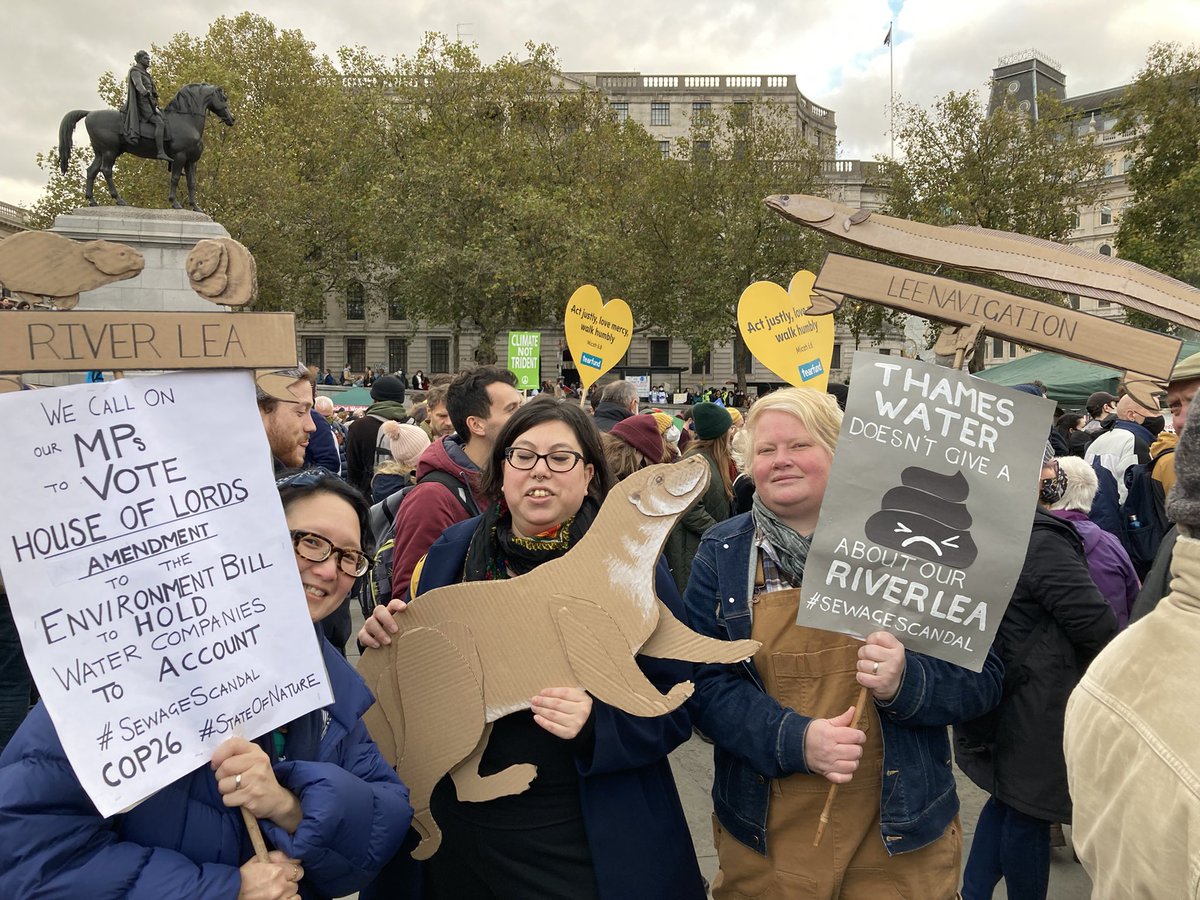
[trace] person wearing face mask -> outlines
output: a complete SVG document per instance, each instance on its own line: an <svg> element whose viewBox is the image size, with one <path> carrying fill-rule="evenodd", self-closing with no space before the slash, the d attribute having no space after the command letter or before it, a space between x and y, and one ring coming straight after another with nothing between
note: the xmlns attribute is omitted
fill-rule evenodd
<svg viewBox="0 0 1200 900"><path fill-rule="evenodd" d="M1159 411L1142 406L1132 396L1127 394L1118 400L1115 420L1110 430L1097 437L1088 447L1084 459L1090 465L1097 461L1112 474L1116 482L1120 504L1125 502L1128 490L1125 480L1125 473L1132 465L1148 463L1151 459L1150 447L1164 427L1166 421Z"/></svg>
<svg viewBox="0 0 1200 900"><path fill-rule="evenodd" d="M966 777L991 795L981 812L964 875L963 900L989 898L1002 877L1010 900L1043 900L1047 896L1050 857L1049 838L1051 823L1072 821L1063 748L1063 719L1067 698L1089 663L1117 632L1117 618L1088 574L1083 543L1072 525L1048 513L1048 507L1062 498L1068 480L1047 443L1040 477L1038 501L1024 565L992 646L1006 667L1000 706L981 718L954 727L955 760Z"/></svg>

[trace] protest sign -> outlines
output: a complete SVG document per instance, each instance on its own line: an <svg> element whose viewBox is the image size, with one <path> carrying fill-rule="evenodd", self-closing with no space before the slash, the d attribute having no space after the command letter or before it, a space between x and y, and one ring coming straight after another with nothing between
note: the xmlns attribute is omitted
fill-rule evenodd
<svg viewBox="0 0 1200 900"><path fill-rule="evenodd" d="M102 370L161 370L177 368L227 369L233 367L258 368L294 366L296 361L294 314L290 313L162 312L72 310L68 311L4 311L0 339L0 371L21 373Z"/></svg>
<svg viewBox="0 0 1200 900"><path fill-rule="evenodd" d="M633 317L629 307L622 299L613 299L606 303L602 302L598 289L592 285L583 285L574 292L568 303L564 321L564 328L569 348L577 366L578 375L585 391L622 358L629 347L633 329Z"/></svg>
<svg viewBox="0 0 1200 900"><path fill-rule="evenodd" d="M26 658L76 775L102 816L130 807L209 760L216 746L235 732L253 738L333 701L319 646L310 618L277 490L249 371L171 374L0 395L9 463L0 469L0 495L6 499L0 562Z"/></svg>
<svg viewBox="0 0 1200 900"><path fill-rule="evenodd" d="M538 388L540 384L540 332L518 332L510 331L508 347L508 368L517 378L517 389L522 390L533 390Z"/></svg>
<svg viewBox="0 0 1200 900"><path fill-rule="evenodd" d="M827 255L815 282L817 291L837 297L848 295L938 321L959 325L981 324L988 334L1102 365L1122 369L1159 379L1169 379L1183 340L1161 333L1135 328L1118 321L988 288L861 259L831 253Z"/></svg>
<svg viewBox="0 0 1200 900"><path fill-rule="evenodd" d="M883 629L895 633L908 648L980 672L1022 567L1036 504L1040 468L1054 403L977 379L958 371L897 357L859 353L856 358L844 420L803 579L798 624L860 637Z"/></svg>
<svg viewBox="0 0 1200 900"><path fill-rule="evenodd" d="M786 292L773 282L763 281L753 283L744 290L739 300L737 315L739 328L746 345L757 360L781 378L796 386L810 387L823 392L827 387L836 326L833 316L812 316L805 314L811 304L815 274L803 270L794 275Z"/></svg>

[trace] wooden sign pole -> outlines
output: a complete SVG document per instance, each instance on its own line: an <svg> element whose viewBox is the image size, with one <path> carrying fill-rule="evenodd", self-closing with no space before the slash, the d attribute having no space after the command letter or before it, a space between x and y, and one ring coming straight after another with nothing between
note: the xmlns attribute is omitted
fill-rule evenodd
<svg viewBox="0 0 1200 900"><path fill-rule="evenodd" d="M813 847L819 847L826 827L831 817L831 813L838 791L839 785L835 783L829 789L825 805L821 813L817 830L813 843ZM869 700L867 687L861 685L855 707L855 717L851 727L860 728L866 706Z"/></svg>

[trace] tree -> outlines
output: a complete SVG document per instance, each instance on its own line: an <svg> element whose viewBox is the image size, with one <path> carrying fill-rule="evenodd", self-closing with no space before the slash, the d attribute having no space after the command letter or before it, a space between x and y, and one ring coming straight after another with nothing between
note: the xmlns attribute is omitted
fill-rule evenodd
<svg viewBox="0 0 1200 900"><path fill-rule="evenodd" d="M694 118L689 137L677 141L672 158L646 171L636 202L637 239L629 249L640 260L642 295L633 309L640 319L667 333L687 336L695 355L702 355L712 343L733 342L734 371L742 391L752 360L738 328L736 309L741 292L754 281L771 280L786 287L795 271L816 268L824 248L824 237L789 222L765 207L762 198L775 193L815 193L821 163L816 149L799 134L787 107L762 99Z"/></svg>
<svg viewBox="0 0 1200 900"><path fill-rule="evenodd" d="M382 84L369 78L383 66L362 51L342 50L339 55L340 70L297 31L279 30L264 17L244 13L233 19L218 17L202 38L180 33L164 46L152 47L153 72L163 105L187 82L209 82L224 86L238 124L231 130L210 118L205 135L206 150L197 170L197 192L203 206L255 255L258 265L259 309L288 309L316 319L324 315L324 292L349 280L362 263L360 246L374 219L371 201L385 185L378 130L379 110L384 101ZM125 155L118 160L116 177L123 195L133 206L160 207L167 190L166 164ZM77 204L77 197L53 184L36 209L51 219L56 204ZM110 73L101 78L101 94L115 107L124 99L124 78ZM343 83L342 70L362 75L351 91Z"/></svg>
<svg viewBox="0 0 1200 900"><path fill-rule="evenodd" d="M1075 208L1094 203L1100 194L1099 180L1103 170L1103 151L1089 136L1077 134L1070 110L1050 96L1040 95L1036 120L1009 103L986 115L977 93L950 93L936 100L932 110L901 103L897 109L896 142L901 155L897 160L880 158L882 183L889 195L885 213L937 225L968 225L1028 235L1061 242L1072 228ZM948 276L1012 290L1011 284L973 273L945 271ZM1061 304L1062 296L1043 291L1040 299ZM971 368L982 367L981 337Z"/></svg>
<svg viewBox="0 0 1200 900"><path fill-rule="evenodd" d="M505 327L534 327L561 319L567 299L581 283L596 282L605 296L622 284L619 248L626 237L615 226L633 169L655 153L644 131L619 125L600 94L563 85L551 48L527 43L525 61L508 56L484 66L471 47L431 33L413 57L399 60L391 79L397 93L387 122L388 154L397 172L399 192L386 209L395 226L383 231L391 242L381 256L388 260L393 289L404 296L409 317L451 326L456 336L470 322L480 329L478 361L494 361L496 339Z"/></svg>
<svg viewBox="0 0 1200 900"><path fill-rule="evenodd" d="M1200 49L1161 43L1151 46L1144 66L1120 102L1117 129L1133 134L1132 165L1126 176L1134 197L1120 218L1117 243L1121 256L1200 288ZM1126 318L1133 324L1173 332L1179 327L1136 311L1127 311Z"/></svg>

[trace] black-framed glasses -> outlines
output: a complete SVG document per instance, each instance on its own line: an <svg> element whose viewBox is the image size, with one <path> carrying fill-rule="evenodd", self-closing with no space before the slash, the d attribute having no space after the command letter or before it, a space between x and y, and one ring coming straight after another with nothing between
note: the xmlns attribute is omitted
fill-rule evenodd
<svg viewBox="0 0 1200 900"><path fill-rule="evenodd" d="M327 537L311 532L295 530L290 532L295 552L303 558L313 562L323 562L332 555L336 556L338 566L344 573L356 577L362 576L371 568L372 562L367 555L358 550L338 548Z"/></svg>
<svg viewBox="0 0 1200 900"><path fill-rule="evenodd" d="M516 447L508 447L503 452L504 458L514 468L520 470L530 470L534 468L539 460L544 460L549 470L558 473L567 473L574 469L576 465L585 459L581 453L570 450L555 450L545 454L539 454L529 449Z"/></svg>

